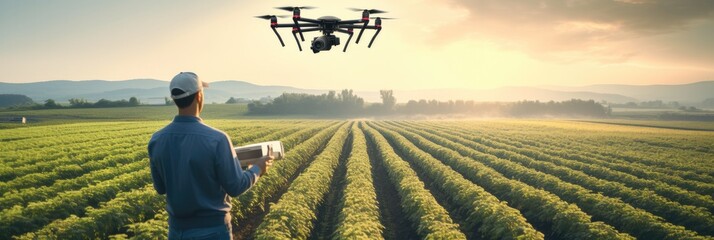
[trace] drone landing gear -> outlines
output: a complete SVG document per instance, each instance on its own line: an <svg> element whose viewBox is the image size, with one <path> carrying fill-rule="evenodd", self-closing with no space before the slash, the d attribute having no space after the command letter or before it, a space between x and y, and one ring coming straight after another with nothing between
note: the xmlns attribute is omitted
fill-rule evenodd
<svg viewBox="0 0 714 240"><path fill-rule="evenodd" d="M347 41L343 49L343 52L346 52L347 46L348 46L351 39L353 35L352 29L350 29L349 32L349 36Z"/></svg>
<svg viewBox="0 0 714 240"><path fill-rule="evenodd" d="M272 27L272 29L278 38L283 48L284 46L285 48L285 45L281 37L277 31L275 27Z"/></svg>
<svg viewBox="0 0 714 240"><path fill-rule="evenodd" d="M374 36L372 38L368 46L368 48L371 48L372 45L377 36L380 32L381 31L381 27L379 28L377 28L377 29Z"/></svg>
<svg viewBox="0 0 714 240"><path fill-rule="evenodd" d="M302 32L298 31L300 30L295 30L295 28L292 32L293 35L295 39L300 51L302 51L302 48L300 42L297 37L297 33L300 32L301 38L302 36Z"/></svg>

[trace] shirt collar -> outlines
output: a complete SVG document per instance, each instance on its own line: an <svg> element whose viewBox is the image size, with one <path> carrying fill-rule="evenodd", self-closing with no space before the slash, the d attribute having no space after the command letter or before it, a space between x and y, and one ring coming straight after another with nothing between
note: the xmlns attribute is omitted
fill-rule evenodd
<svg viewBox="0 0 714 240"><path fill-rule="evenodd" d="M194 116L176 115L173 121L176 122L200 122L203 120L199 117Z"/></svg>

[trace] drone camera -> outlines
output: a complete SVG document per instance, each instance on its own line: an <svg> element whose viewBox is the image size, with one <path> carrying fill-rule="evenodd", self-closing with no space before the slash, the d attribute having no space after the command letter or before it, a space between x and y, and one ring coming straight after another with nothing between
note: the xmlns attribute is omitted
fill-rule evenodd
<svg viewBox="0 0 714 240"><path fill-rule="evenodd" d="M324 36L315 37L311 44L311 48L314 53L317 53L321 51L326 51L330 50L332 46L336 46L340 44L340 42L339 38L333 35L322 35Z"/></svg>

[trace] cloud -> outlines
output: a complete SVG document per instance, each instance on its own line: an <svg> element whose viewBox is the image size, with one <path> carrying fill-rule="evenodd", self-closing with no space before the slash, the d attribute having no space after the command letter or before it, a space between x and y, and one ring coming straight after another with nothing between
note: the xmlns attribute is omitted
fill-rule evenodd
<svg viewBox="0 0 714 240"><path fill-rule="evenodd" d="M467 20L445 27L435 36L441 41L449 41L453 39L467 37L498 43L506 48L524 51L538 58L565 62L584 60L592 60L605 63L621 62L648 50L637 47L637 43L653 36L668 34L690 34L689 29L693 24L714 22L714 1L708 0L544 0L538 1L524 0L442 0L454 8L468 9Z"/></svg>

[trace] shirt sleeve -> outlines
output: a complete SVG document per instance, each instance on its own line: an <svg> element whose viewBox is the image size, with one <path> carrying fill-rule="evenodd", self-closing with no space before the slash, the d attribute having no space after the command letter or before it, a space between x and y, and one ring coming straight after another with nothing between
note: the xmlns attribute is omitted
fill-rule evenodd
<svg viewBox="0 0 714 240"><path fill-rule="evenodd" d="M166 193L166 189L163 178L162 179L156 160L152 156L152 141L150 141L148 147L148 151L150 159L150 169L153 182L153 185L158 194L164 194Z"/></svg>
<svg viewBox="0 0 714 240"><path fill-rule="evenodd" d="M244 171L241 169L240 164L235 153L231 142L227 135L219 140L217 146L215 164L218 180L222 187L228 195L235 197L246 191L256 183L260 174L260 168L256 170L257 166L253 166L250 170Z"/></svg>

